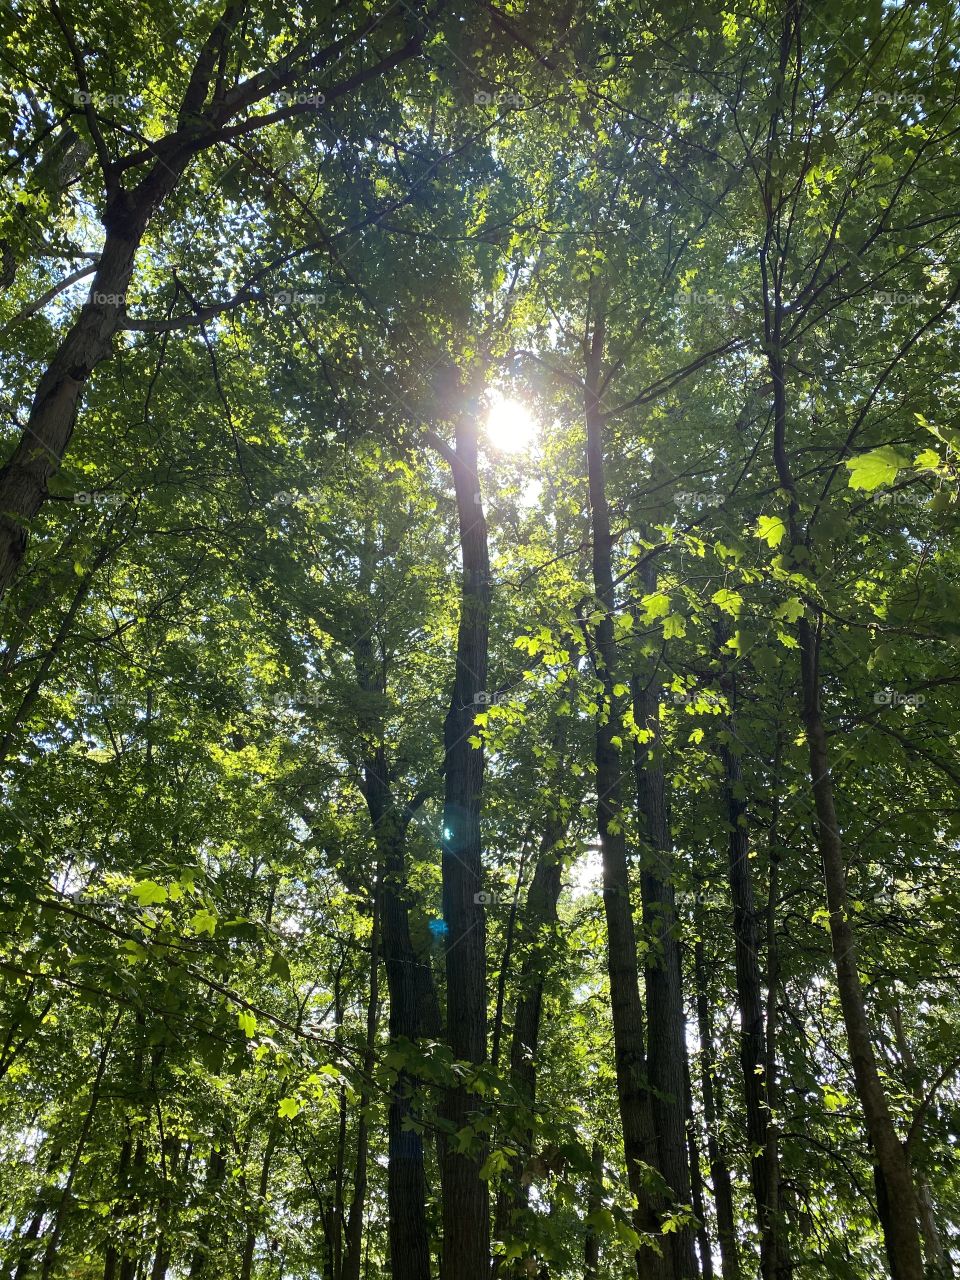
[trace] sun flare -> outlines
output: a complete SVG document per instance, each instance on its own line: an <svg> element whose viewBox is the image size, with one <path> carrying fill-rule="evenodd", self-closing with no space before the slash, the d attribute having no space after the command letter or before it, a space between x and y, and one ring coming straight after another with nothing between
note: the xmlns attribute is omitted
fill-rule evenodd
<svg viewBox="0 0 960 1280"><path fill-rule="evenodd" d="M491 392L488 401L488 409L485 422L485 433L488 441L496 449L503 452L519 452L528 448L533 442L537 433L537 425L528 407L518 400L507 397L498 392Z"/></svg>

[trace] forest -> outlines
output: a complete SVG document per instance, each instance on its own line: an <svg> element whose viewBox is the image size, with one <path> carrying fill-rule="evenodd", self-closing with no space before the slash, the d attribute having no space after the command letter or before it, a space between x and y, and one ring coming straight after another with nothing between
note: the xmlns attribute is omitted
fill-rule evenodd
<svg viewBox="0 0 960 1280"><path fill-rule="evenodd" d="M951 1280L960 1260L960 4L926 0L2 0L0 31L0 1280Z"/></svg>

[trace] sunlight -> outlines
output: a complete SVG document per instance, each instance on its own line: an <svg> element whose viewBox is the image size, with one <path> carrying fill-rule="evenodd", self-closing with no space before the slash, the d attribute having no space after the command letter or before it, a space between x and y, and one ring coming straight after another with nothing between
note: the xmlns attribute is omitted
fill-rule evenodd
<svg viewBox="0 0 960 1280"><path fill-rule="evenodd" d="M499 391L493 390L488 395L488 408L485 424L485 431L488 442L496 449L503 452L520 452L532 445L537 433L537 425L528 407L518 400L503 396Z"/></svg>

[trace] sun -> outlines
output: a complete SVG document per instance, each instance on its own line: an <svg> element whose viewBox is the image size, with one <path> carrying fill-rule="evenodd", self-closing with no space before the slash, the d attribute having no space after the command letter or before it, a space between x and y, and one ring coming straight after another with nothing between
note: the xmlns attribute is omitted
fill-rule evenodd
<svg viewBox="0 0 960 1280"><path fill-rule="evenodd" d="M485 432L488 442L497 450L503 452L520 452L528 448L533 442L537 433L536 423L531 412L522 402L505 396L494 389L488 395L488 409L485 421Z"/></svg>

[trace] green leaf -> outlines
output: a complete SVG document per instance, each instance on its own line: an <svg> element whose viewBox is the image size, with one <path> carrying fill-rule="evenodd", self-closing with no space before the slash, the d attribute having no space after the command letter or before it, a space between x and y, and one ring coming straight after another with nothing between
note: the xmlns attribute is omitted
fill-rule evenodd
<svg viewBox="0 0 960 1280"><path fill-rule="evenodd" d="M284 1119L294 1119L303 1109L301 1102L296 1097L286 1097L281 1099L278 1105L278 1116Z"/></svg>
<svg viewBox="0 0 960 1280"><path fill-rule="evenodd" d="M849 487L858 490L871 491L894 482L899 471L911 465L909 458L891 446L887 445L847 460L845 464L850 472Z"/></svg>
<svg viewBox="0 0 960 1280"><path fill-rule="evenodd" d="M190 929L198 935L205 932L211 936L215 933L218 917L214 912L204 908L194 913L189 923Z"/></svg>
<svg viewBox="0 0 960 1280"><path fill-rule="evenodd" d="M722 587L711 596L711 601L722 611L734 617L738 616L743 604L743 598L738 592Z"/></svg>
<svg viewBox="0 0 960 1280"><path fill-rule="evenodd" d="M936 471L940 468L941 462L939 454L934 449L927 449L920 452L913 461L913 467Z"/></svg>
<svg viewBox="0 0 960 1280"><path fill-rule="evenodd" d="M616 1233L619 1239L633 1250L639 1249L641 1242L641 1238L634 1228L629 1225L623 1218L616 1218Z"/></svg>
<svg viewBox="0 0 960 1280"><path fill-rule="evenodd" d="M784 520L778 516L764 516L759 516L756 536L767 543L769 547L776 548L786 535L787 529Z"/></svg>
<svg viewBox="0 0 960 1280"><path fill-rule="evenodd" d="M801 599L797 596L793 596L779 606L775 612L775 617L780 618L792 623L796 622L804 613L805 607Z"/></svg>
<svg viewBox="0 0 960 1280"><path fill-rule="evenodd" d="M136 897L141 907L165 902L168 897L168 892L164 887L151 880L145 880L136 883L131 890L132 894Z"/></svg>
<svg viewBox="0 0 960 1280"><path fill-rule="evenodd" d="M656 592L644 596L641 601L641 605L644 610L644 622L650 622L669 613L670 607L670 597L663 593Z"/></svg>
<svg viewBox="0 0 960 1280"><path fill-rule="evenodd" d="M247 1038L251 1038L256 1034L257 1024L257 1020L255 1016L252 1012L245 1010L240 1010L237 1015L237 1021L239 1029L244 1032Z"/></svg>

